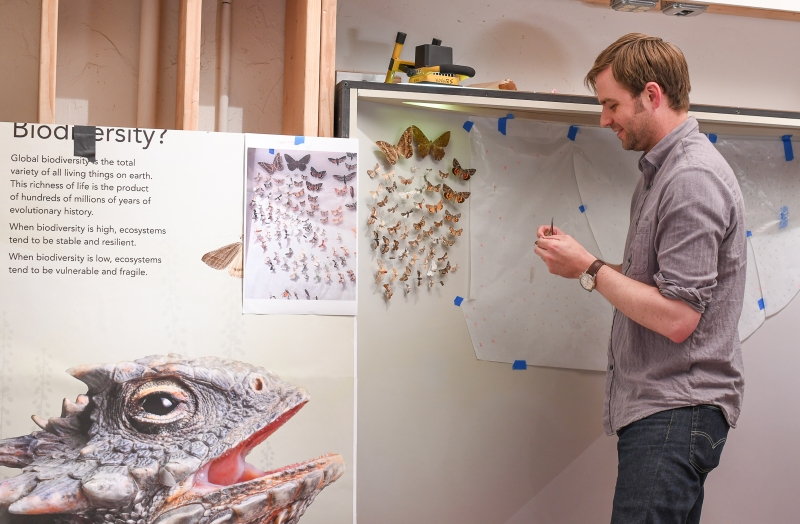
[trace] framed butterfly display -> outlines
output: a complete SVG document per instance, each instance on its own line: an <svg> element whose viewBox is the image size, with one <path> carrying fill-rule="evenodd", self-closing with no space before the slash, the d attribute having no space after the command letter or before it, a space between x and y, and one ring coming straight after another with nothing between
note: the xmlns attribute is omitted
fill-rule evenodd
<svg viewBox="0 0 800 524"><path fill-rule="evenodd" d="M357 257L358 145L356 140L306 137L302 144L295 144L292 137L261 135L247 135L246 141L244 238L239 251L243 260L243 312L264 314L283 313L351 315L356 313L357 281ZM237 271L236 246L226 246L207 256L209 265L214 264L234 275ZM277 185L276 177L283 180Z"/></svg>

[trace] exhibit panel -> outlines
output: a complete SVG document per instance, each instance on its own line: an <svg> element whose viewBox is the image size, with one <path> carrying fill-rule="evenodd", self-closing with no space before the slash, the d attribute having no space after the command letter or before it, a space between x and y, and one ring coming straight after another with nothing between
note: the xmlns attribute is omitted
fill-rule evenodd
<svg viewBox="0 0 800 524"><path fill-rule="evenodd" d="M89 128L96 133L96 165L74 154L73 127L1 123L0 134L5 154L2 158L2 256L7 262L1 277L2 344L0 348L0 439L7 439L39 430L29 416L54 417L61 413L61 400L86 393L86 386L64 371L85 364L128 362L153 354L179 354L187 358L213 356L257 366L308 392L306 406L250 454L250 463L264 472L332 453L340 455L345 465L342 476L322 491L303 517L301 522L349 522L353 519L355 390L353 317L242 315L242 280L235 275L233 262L216 270L203 262L204 255L242 240L245 158L244 135L118 128ZM2 468L3 479L17 474L17 470Z"/></svg>

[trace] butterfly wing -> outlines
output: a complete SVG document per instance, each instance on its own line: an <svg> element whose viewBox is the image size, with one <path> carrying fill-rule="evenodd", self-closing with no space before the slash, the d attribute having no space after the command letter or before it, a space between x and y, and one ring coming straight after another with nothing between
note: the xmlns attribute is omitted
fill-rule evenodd
<svg viewBox="0 0 800 524"><path fill-rule="evenodd" d="M310 154L307 154L299 160L296 162L298 163L297 168L301 171L305 171L307 165L310 160Z"/></svg>
<svg viewBox="0 0 800 524"><path fill-rule="evenodd" d="M408 160L413 155L412 134L413 125L405 130L401 136L397 146L396 147L398 153Z"/></svg>
<svg viewBox="0 0 800 524"><path fill-rule="evenodd" d="M390 164L394 165L397 162L399 154L397 147L384 141L377 141L376 144L379 147L386 157Z"/></svg>
<svg viewBox="0 0 800 524"><path fill-rule="evenodd" d="M411 126L413 138L417 145L418 151L421 157L424 158L430 153L432 143L417 126Z"/></svg>
<svg viewBox="0 0 800 524"><path fill-rule="evenodd" d="M312 167L311 166L310 171L311 176L319 179L323 179L326 175L326 171L317 171Z"/></svg>
<svg viewBox="0 0 800 524"><path fill-rule="evenodd" d="M450 136L450 131L447 131L434 140L431 146L432 153L433 158L437 161L441 160L445 154L444 148L449 144Z"/></svg>
<svg viewBox="0 0 800 524"><path fill-rule="evenodd" d="M242 242L235 242L204 254L201 260L210 267L219 270L229 268L229 273L233 276L238 276L233 272L240 272L243 266L242 256L243 246ZM239 269L232 269L228 266L234 266ZM241 279L241 274L237 277Z"/></svg>

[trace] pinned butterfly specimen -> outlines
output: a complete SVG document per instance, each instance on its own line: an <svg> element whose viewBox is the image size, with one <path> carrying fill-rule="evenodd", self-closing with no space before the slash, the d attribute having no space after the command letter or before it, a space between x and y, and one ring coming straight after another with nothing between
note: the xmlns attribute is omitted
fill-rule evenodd
<svg viewBox="0 0 800 524"><path fill-rule="evenodd" d="M237 278L243 278L243 246L242 242L235 242L204 254L201 259L206 264L210 267L217 270L227 269L230 276Z"/></svg>
<svg viewBox="0 0 800 524"><path fill-rule="evenodd" d="M450 234L454 236L461 236L462 232L463 232L463 228L461 229L455 230L451 225L450 230Z"/></svg>
<svg viewBox="0 0 800 524"><path fill-rule="evenodd" d="M444 172L440 170L439 171L439 176L444 179L449 177L449 172Z"/></svg>
<svg viewBox="0 0 800 524"><path fill-rule="evenodd" d="M335 187L334 188L335 193L339 196L345 196L347 193L347 188L345 187L341 189L341 190Z"/></svg>
<svg viewBox="0 0 800 524"><path fill-rule="evenodd" d="M276 153L274 158L271 163L263 162L258 162L258 165L265 169L270 175L274 174L277 171L283 171L283 165L282 158L280 153Z"/></svg>
<svg viewBox="0 0 800 524"><path fill-rule="evenodd" d="M372 207L372 211L367 223L369 225L373 224L377 219L378 218L377 213L377 209L376 207Z"/></svg>
<svg viewBox="0 0 800 524"><path fill-rule="evenodd" d="M399 204L398 204L391 208L387 208L387 211L391 213L395 213L399 206Z"/></svg>
<svg viewBox="0 0 800 524"><path fill-rule="evenodd" d="M392 186L388 186L388 184L385 189L390 193L394 192L397 188L397 185L395 181Z"/></svg>
<svg viewBox="0 0 800 524"><path fill-rule="evenodd" d="M432 235L434 230L434 228L432 227L427 230L423 230L422 232L424 237L426 238Z"/></svg>
<svg viewBox="0 0 800 524"><path fill-rule="evenodd" d="M384 199L376 203L378 207L383 207L387 204L388 200L388 195L384 197Z"/></svg>
<svg viewBox="0 0 800 524"><path fill-rule="evenodd" d="M388 180L389 180L395 176L395 172L394 171L390 171L392 172L386 173L381 175L383 179Z"/></svg>
<svg viewBox="0 0 800 524"><path fill-rule="evenodd" d="M434 227L438 228L442 226L443 225L443 221L439 221L439 222L434 221Z"/></svg>
<svg viewBox="0 0 800 524"><path fill-rule="evenodd" d="M380 174L380 166L377 162L373 170L367 170L367 174L368 174L370 178L374 178Z"/></svg>
<svg viewBox="0 0 800 524"><path fill-rule="evenodd" d="M445 236L441 236L441 241L444 245L449 247L455 244L455 239L451 240L448 240Z"/></svg>
<svg viewBox="0 0 800 524"><path fill-rule="evenodd" d="M413 155L412 136L412 128L410 127L403 132L397 145L396 146L384 141L377 141L376 144L379 147L386 157L390 164L395 165L398 160L401 156L407 159Z"/></svg>
<svg viewBox="0 0 800 524"><path fill-rule="evenodd" d="M429 154L437 161L441 160L445 154L444 148L449 144L450 136L449 130L438 137L434 141L430 141L418 127L412 125L413 138L417 145L418 151L421 157L424 158Z"/></svg>
<svg viewBox="0 0 800 524"><path fill-rule="evenodd" d="M307 181L306 182L306 186L309 191L321 191L323 183L321 183L313 184Z"/></svg>
<svg viewBox="0 0 800 524"><path fill-rule="evenodd" d="M310 204L310 208L313 210L318 210L320 206L320 204ZM324 213L327 214L327 212Z"/></svg>
<svg viewBox="0 0 800 524"><path fill-rule="evenodd" d="M429 213L434 214L443 209L443 200L440 200L437 204L431 205L427 205L426 203L427 210L428 208Z"/></svg>
<svg viewBox="0 0 800 524"><path fill-rule="evenodd" d="M425 218L423 217L420 222L416 223L413 224L414 229L417 230L421 230L425 225Z"/></svg>
<svg viewBox="0 0 800 524"><path fill-rule="evenodd" d="M297 187L302 187L303 185L303 180L295 182L293 180L293 185Z"/></svg>
<svg viewBox="0 0 800 524"><path fill-rule="evenodd" d="M346 156L341 156L343 157L333 158L328 158L329 161L336 165L338 165L344 162L346 158Z"/></svg>
<svg viewBox="0 0 800 524"><path fill-rule="evenodd" d="M351 210L355 211L357 208L357 202L354 201L354 202L347 204L344 206L350 210Z"/></svg>
<svg viewBox="0 0 800 524"><path fill-rule="evenodd" d="M342 182L345 183L351 180L356 177L356 172L352 172L346 175L333 175L333 177L337 180Z"/></svg>
<svg viewBox="0 0 800 524"><path fill-rule="evenodd" d="M288 169L291 171L299 170L304 172L310 159L310 155L306 155L298 160L293 159L290 155L286 154L285 158Z"/></svg>
<svg viewBox="0 0 800 524"><path fill-rule="evenodd" d="M310 170L310 175L315 178L319 179L323 179L326 175L326 171L318 171L311 167Z"/></svg>
<svg viewBox="0 0 800 524"><path fill-rule="evenodd" d="M376 199L381 195L383 191L383 187L380 183L375 191L370 191L371 196Z"/></svg>
<svg viewBox="0 0 800 524"><path fill-rule="evenodd" d="M399 230L401 226L401 222L399 220L396 225L392 227L387 227L387 232L391 235L396 235Z"/></svg>
<svg viewBox="0 0 800 524"><path fill-rule="evenodd" d="M333 224L338 224L342 223L344 219L342 216L337 216L339 217L332 218L331 220Z"/></svg>
<svg viewBox="0 0 800 524"><path fill-rule="evenodd" d="M426 187L425 191L432 192L439 192L440 190L441 184L433 185L428 181L426 179Z"/></svg>
<svg viewBox="0 0 800 524"><path fill-rule="evenodd" d="M453 221L451 222L457 223L461 217L461 213L459 213L455 215L449 213L449 211L445 210L445 215L444 219L448 221Z"/></svg>
<svg viewBox="0 0 800 524"><path fill-rule="evenodd" d="M445 184L443 184L444 196L447 200L456 203L462 203L470 196L470 192L457 192Z"/></svg>
<svg viewBox="0 0 800 524"><path fill-rule="evenodd" d="M466 169L462 168L459 162L454 157L452 172L455 177L460 178L465 181L469 180L475 173L477 169Z"/></svg>
<svg viewBox="0 0 800 524"><path fill-rule="evenodd" d="M422 209L425 203L425 202L424 198L422 201L418 202L412 202L415 207L419 209Z"/></svg>
<svg viewBox="0 0 800 524"><path fill-rule="evenodd" d="M406 185L410 185L413 181L414 180L414 176L413 176L410 178L405 178L401 176L398 175L398 177L402 184Z"/></svg>
<svg viewBox="0 0 800 524"><path fill-rule="evenodd" d="M345 163L346 168L349 170L354 170L357 168L357 164L351 164Z"/></svg>
<svg viewBox="0 0 800 524"><path fill-rule="evenodd" d="M383 286L385 289L385 295L387 300L391 299L393 295L393 291L390 285L391 284L384 284Z"/></svg>
<svg viewBox="0 0 800 524"><path fill-rule="evenodd" d="M301 191L291 193L296 197L301 197L305 194L305 190L303 189L299 190Z"/></svg>
<svg viewBox="0 0 800 524"><path fill-rule="evenodd" d="M311 202L317 202L317 201L319 197L317 196L308 196L308 201Z"/></svg>

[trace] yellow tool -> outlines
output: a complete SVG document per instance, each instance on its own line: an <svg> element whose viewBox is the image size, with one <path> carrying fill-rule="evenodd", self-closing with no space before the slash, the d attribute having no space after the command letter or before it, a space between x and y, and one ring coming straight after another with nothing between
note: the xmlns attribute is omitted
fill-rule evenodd
<svg viewBox="0 0 800 524"><path fill-rule="evenodd" d="M393 50L385 83L393 83L396 72L402 72L408 75L410 83L432 83L448 85L459 85L461 81L475 76L475 70L471 67L452 64L452 48L441 45L441 40L433 39L432 43L418 46L415 50L415 62L399 60L407 34L398 31Z"/></svg>

